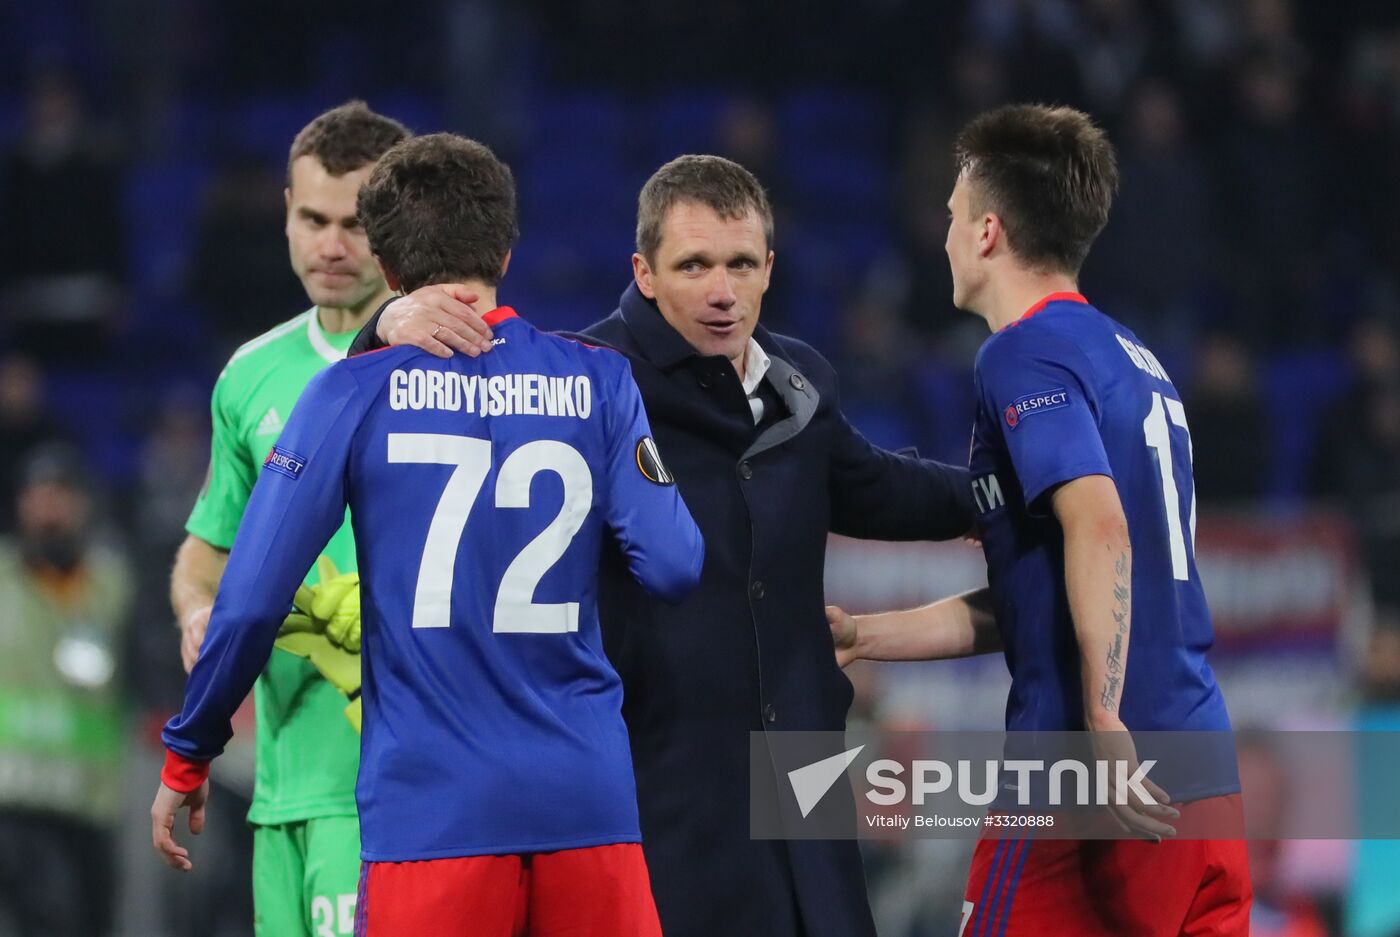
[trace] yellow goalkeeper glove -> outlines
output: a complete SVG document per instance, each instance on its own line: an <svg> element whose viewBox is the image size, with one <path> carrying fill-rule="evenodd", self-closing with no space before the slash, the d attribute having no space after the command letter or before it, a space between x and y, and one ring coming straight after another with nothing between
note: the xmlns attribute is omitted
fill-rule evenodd
<svg viewBox="0 0 1400 937"><path fill-rule="evenodd" d="M338 574L332 560L322 556L318 562L321 580L315 587L298 587L294 603L296 610L287 616L274 646L309 661L323 677L351 700L345 714L357 732L361 731L361 703L359 698L361 684L358 574Z"/></svg>
<svg viewBox="0 0 1400 937"><path fill-rule="evenodd" d="M332 560L323 556L317 561L321 580L314 586L303 585L298 588L293 601L296 611L287 616L279 633L284 634L299 632L323 633L331 643L352 653L359 653L361 638L361 613L358 573L339 574Z"/></svg>
<svg viewBox="0 0 1400 937"><path fill-rule="evenodd" d="M331 644L324 634L301 631L282 634L275 643L275 647L304 659L313 665L327 681L351 700L345 712L356 731L360 731L361 704L360 700L361 678L361 662L358 654L353 654Z"/></svg>

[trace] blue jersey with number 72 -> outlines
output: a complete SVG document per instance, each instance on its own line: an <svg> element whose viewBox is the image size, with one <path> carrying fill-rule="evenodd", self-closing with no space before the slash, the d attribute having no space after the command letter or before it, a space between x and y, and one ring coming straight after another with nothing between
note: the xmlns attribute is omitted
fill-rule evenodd
<svg viewBox="0 0 1400 937"><path fill-rule="evenodd" d="M1129 730L1228 731L1227 708L1205 655L1213 642L1212 625L1194 556L1195 509L1190 432L1178 392L1154 355L1126 328L1094 309L1078 294L1055 294L985 341L974 366L978 404L970 466L995 608L1013 681L1005 717L1009 730L1082 730L1084 719L1078 648L1066 594L1063 534L1050 509L1049 496L1057 485L1091 474L1113 478L1128 522L1132 551L1131 633L1119 715Z"/></svg>
<svg viewBox="0 0 1400 937"><path fill-rule="evenodd" d="M640 840L629 744L621 712L622 686L602 647L596 602L599 554L611 537L643 586L654 595L677 601L700 580L704 542L656 448L627 359L614 352L547 335L502 307L487 317L498 337L491 354L442 360L410 348L392 348L346 360L322 372L305 390L260 475L230 555L199 663L191 674L184 710L165 728L166 747L189 759L212 759L230 736L229 719L264 665L296 587L350 507L361 572L364 731L357 793L365 860L394 861L555 850Z"/></svg>

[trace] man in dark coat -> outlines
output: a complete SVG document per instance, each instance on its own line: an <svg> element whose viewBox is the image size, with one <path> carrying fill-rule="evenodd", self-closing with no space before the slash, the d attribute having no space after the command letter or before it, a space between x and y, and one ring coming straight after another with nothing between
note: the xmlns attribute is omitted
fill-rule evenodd
<svg viewBox="0 0 1400 937"><path fill-rule="evenodd" d="M615 348L630 359L665 466L702 529L708 551L700 587L679 606L656 601L637 588L615 557L601 569L599 600L608 651L623 679L645 849L664 932L670 937L874 937L858 846L854 841L768 840L750 838L750 804L774 804L778 780L762 772L761 789L750 791L750 733L843 729L852 687L836 665L824 610L823 570L828 533L884 540L941 539L962 535L971 527L970 485L965 470L878 450L841 416L833 368L807 344L766 331L757 321L773 263L771 211L761 186L743 167L718 157L684 156L665 165L648 182L640 198L634 277L614 314L582 331L582 340ZM460 301L472 298L441 289L420 291L368 324L351 351L406 341L436 351L480 350L484 329Z"/></svg>

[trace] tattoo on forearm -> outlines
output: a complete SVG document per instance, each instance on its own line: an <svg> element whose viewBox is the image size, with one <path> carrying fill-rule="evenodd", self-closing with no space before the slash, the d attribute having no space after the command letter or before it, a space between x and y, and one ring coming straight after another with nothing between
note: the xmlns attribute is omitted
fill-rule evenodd
<svg viewBox="0 0 1400 937"><path fill-rule="evenodd" d="M1107 664L1110 675L1121 675L1123 667L1121 658L1122 654L1123 636L1120 632L1114 636L1113 644L1107 656Z"/></svg>
<svg viewBox="0 0 1400 937"><path fill-rule="evenodd" d="M1122 551L1115 564L1114 606L1112 613L1117 629L1106 659L1108 673L1100 697L1100 702L1105 711L1117 713L1124 674L1124 644L1130 629L1131 601L1131 592L1129 572L1129 559L1127 551Z"/></svg>
<svg viewBox="0 0 1400 937"><path fill-rule="evenodd" d="M1121 687L1121 678L1117 676L1109 676L1101 693L1101 704L1104 710L1111 713L1116 713L1118 708L1118 697Z"/></svg>

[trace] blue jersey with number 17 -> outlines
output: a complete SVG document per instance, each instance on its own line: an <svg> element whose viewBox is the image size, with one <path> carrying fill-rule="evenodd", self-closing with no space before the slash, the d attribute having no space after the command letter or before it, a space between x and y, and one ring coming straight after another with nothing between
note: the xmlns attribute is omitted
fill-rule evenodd
<svg viewBox="0 0 1400 937"><path fill-rule="evenodd" d="M199 761L216 756L230 736L229 719L263 666L297 584L350 507L361 569L364 732L357 794L365 860L396 861L555 850L641 840L620 679L603 652L596 604L598 563L605 536L614 537L641 585L662 598L677 600L698 582L703 558L702 538L657 451L629 364L622 355L539 332L504 307L487 316L497 335L491 354L442 360L410 348L393 348L346 360L322 372L306 389L262 470L229 558L199 662L191 675L184 709L165 729L167 748Z"/></svg>
<svg viewBox="0 0 1400 937"><path fill-rule="evenodd" d="M1227 707L1205 656L1213 641L1212 625L1194 556L1195 503L1189 430L1178 392L1156 358L1129 330L1093 308L1079 294L1053 294L1018 321L992 335L980 350L974 370L978 404L970 466L993 599L1013 682L1005 715L1008 730L1083 730L1084 716L1078 649L1066 594L1062 532L1050 509L1049 496L1056 486L1085 475L1105 475L1115 482L1128 524L1132 553L1131 632L1119 714L1128 730L1228 731Z"/></svg>

